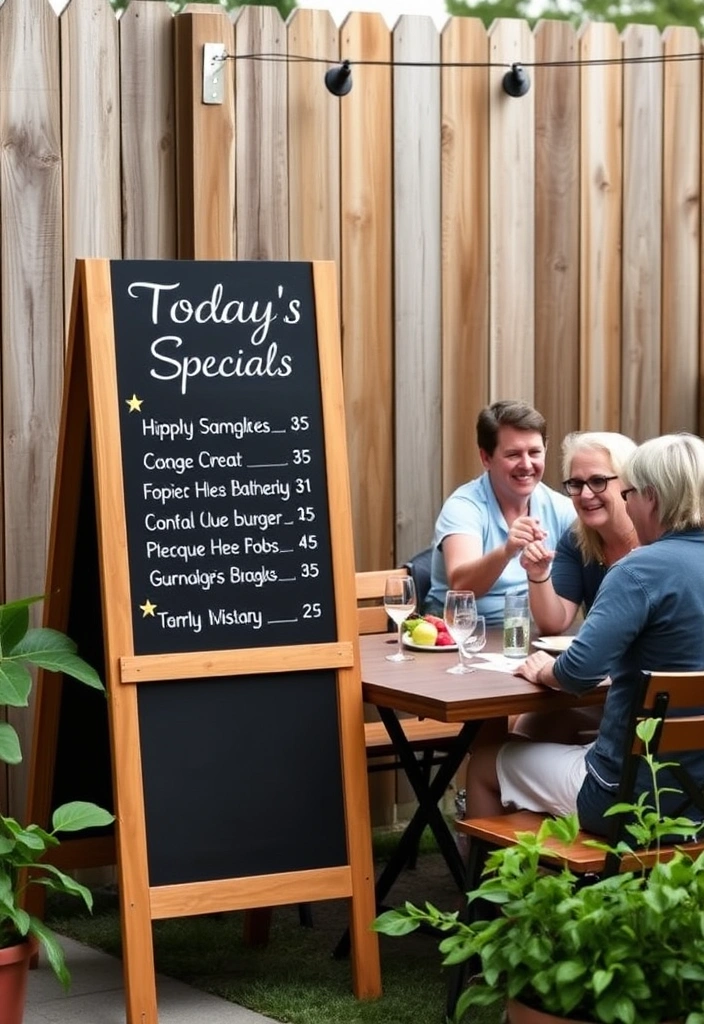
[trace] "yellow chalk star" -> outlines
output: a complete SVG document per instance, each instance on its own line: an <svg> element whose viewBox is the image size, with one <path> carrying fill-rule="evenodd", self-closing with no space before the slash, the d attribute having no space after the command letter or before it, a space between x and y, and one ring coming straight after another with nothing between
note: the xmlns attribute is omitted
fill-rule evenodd
<svg viewBox="0 0 704 1024"><path fill-rule="evenodd" d="M157 605L152 603L147 597L145 604L139 606L141 611L143 612L143 617L145 618L149 616L154 617L155 610L157 607Z"/></svg>
<svg viewBox="0 0 704 1024"><path fill-rule="evenodd" d="M141 412L141 407L143 403L144 399L138 399L136 395L133 392L133 396L125 401L129 408L130 413L136 411Z"/></svg>

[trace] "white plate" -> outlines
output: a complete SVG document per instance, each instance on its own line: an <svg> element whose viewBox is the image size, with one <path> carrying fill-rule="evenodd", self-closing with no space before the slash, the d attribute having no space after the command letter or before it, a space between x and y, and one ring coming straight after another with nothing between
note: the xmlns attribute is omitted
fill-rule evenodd
<svg viewBox="0 0 704 1024"><path fill-rule="evenodd" d="M573 636L543 636L532 642L533 646L542 650L554 653L561 653L567 650L574 638Z"/></svg>
<svg viewBox="0 0 704 1024"><path fill-rule="evenodd" d="M457 651L457 644L440 646L430 645L425 645L417 644L412 641L407 633L403 633L403 645L414 650L429 652L442 652Z"/></svg>

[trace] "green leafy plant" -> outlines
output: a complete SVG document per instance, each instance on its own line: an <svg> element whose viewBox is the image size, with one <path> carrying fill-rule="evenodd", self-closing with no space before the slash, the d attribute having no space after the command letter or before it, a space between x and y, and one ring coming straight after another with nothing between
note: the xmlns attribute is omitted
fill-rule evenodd
<svg viewBox="0 0 704 1024"><path fill-rule="evenodd" d="M469 1007L513 998L543 1012L602 1024L660 1024L664 1021L704 1024L704 854L694 859L680 848L669 862L657 862L649 872L625 872L588 884L566 868L547 872L541 862L549 836L571 843L579 830L575 814L561 819L546 819L537 832L519 833L515 845L491 852L479 887L467 895L470 902L480 899L497 907L496 917L464 924L457 913L442 912L428 902L422 909L410 903L380 915L373 924L376 930L390 936L406 935L424 923L448 934L439 947L448 967L477 957L479 972L457 1002L456 1019L460 1021ZM648 747L658 723L652 718L638 725L653 782L654 802L651 807L642 796L635 804L614 806L609 813L631 812L633 821L626 827L638 846L657 846L666 835L694 836L701 827L686 818L670 819L660 815L660 797L667 789L658 788L658 773L667 765L656 762ZM618 853L633 852L625 841L613 849Z"/></svg>
<svg viewBox="0 0 704 1024"><path fill-rule="evenodd" d="M39 884L48 890L72 894L82 899L88 908L92 908L92 895L88 889L43 859L48 852L59 844L58 835L108 825L114 820L113 815L93 803L78 801L61 805L53 813L50 832L34 824L23 826L14 818L0 815L0 948L6 948L31 937L39 941L45 949L48 961L61 983L67 988L70 980L62 949L53 933L41 920L23 909L23 897L28 885ZM97 672L76 654L76 644L59 631L45 628L29 628L29 606L42 598L38 596L0 605L0 706L27 707L32 685L31 667L64 673L95 689L104 690ZM9 722L0 722L0 760L14 766L23 759L18 734Z"/></svg>

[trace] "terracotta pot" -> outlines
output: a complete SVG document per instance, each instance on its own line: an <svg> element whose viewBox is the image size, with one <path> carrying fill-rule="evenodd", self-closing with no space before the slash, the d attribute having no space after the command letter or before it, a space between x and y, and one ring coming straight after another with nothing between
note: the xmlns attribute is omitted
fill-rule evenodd
<svg viewBox="0 0 704 1024"><path fill-rule="evenodd" d="M509 1024L594 1024L594 1022L579 1021L573 1018L568 1018L558 1017L548 1013L530 1008L514 1000L509 1000L507 1008ZM676 1024L676 1022L670 1022L670 1024Z"/></svg>
<svg viewBox="0 0 704 1024"><path fill-rule="evenodd" d="M25 942L8 948L0 949L0 1020L5 1024L22 1024L24 1013L26 991L30 957L34 948L32 944Z"/></svg>
<svg viewBox="0 0 704 1024"><path fill-rule="evenodd" d="M570 1020L566 1018L558 1017L542 1011L536 1010L514 1000L509 1000L507 1008L509 1024L591 1024L589 1022Z"/></svg>

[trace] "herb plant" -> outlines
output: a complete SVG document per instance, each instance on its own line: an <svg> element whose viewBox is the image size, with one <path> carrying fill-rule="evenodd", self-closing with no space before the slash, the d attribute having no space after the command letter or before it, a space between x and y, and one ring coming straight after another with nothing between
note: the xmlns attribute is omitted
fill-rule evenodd
<svg viewBox="0 0 704 1024"><path fill-rule="evenodd" d="M694 859L680 848L667 863L658 860L649 872L624 872L589 884L566 868L550 873L540 863L548 836L572 843L579 831L576 815L544 821L537 833L518 833L515 845L491 851L480 886L468 895L469 902L480 899L496 906L497 916L467 924L458 920L459 913L442 912L427 902L422 910L410 903L380 915L373 925L377 931L394 936L407 934L424 923L449 934L439 943L444 965L455 965L476 956L480 972L457 1002L456 1019L460 1020L470 1006L491 1004L503 999L516 999L542 1012L602 1024L661 1024L666 1021L704 1024L704 853ZM664 835L694 836L701 827L685 818L671 819L661 816L657 773L667 765L656 762L648 748L658 722L650 718L638 725L653 783L654 801L651 807L642 795L635 804L613 806L610 812L631 811L633 820L626 828L639 847L658 845ZM633 852L625 841L615 848L617 853Z"/></svg>
<svg viewBox="0 0 704 1024"><path fill-rule="evenodd" d="M39 884L49 890L72 894L83 899L88 908L92 908L92 895L87 888L41 858L60 843L57 834L104 826L113 821L113 815L92 803L78 801L61 805L53 812L51 832L32 824L23 827L16 819L0 815L0 948L9 947L32 936L44 946L48 961L61 983L67 988L70 980L61 947L51 930L37 917L26 912L22 905L26 885ZM27 707L32 684L30 666L64 673L98 690L103 690L103 685L96 671L76 654L76 644L62 633L46 628L29 629L29 606L42 598L33 597L0 606L0 706ZM0 760L14 766L23 759L17 732L9 722L0 722Z"/></svg>

